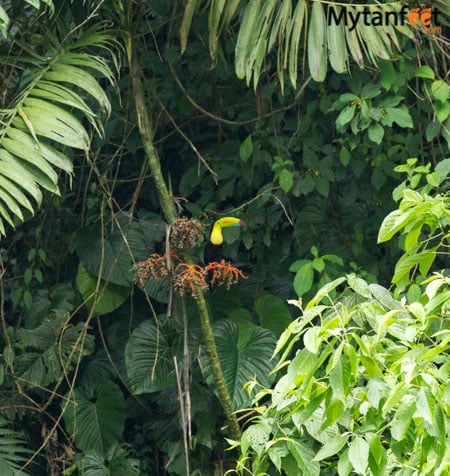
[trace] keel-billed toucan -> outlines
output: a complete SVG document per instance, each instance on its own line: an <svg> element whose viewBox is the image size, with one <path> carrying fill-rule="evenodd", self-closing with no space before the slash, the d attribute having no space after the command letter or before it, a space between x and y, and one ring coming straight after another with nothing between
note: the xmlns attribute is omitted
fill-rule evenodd
<svg viewBox="0 0 450 476"><path fill-rule="evenodd" d="M223 235L222 229L228 227L245 226L244 222L238 218L232 217L223 217L215 221L207 244L205 248L205 252L204 256L205 260L205 264L213 262L220 262L221 259L223 259L222 253Z"/></svg>

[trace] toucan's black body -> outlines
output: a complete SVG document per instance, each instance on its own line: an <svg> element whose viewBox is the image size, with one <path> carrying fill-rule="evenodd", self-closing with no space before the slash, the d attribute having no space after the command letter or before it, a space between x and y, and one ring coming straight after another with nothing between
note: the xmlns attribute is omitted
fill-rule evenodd
<svg viewBox="0 0 450 476"><path fill-rule="evenodd" d="M205 264L208 264L212 262L220 262L223 258L223 254L222 245L214 245L209 240L205 247L204 254L204 258Z"/></svg>

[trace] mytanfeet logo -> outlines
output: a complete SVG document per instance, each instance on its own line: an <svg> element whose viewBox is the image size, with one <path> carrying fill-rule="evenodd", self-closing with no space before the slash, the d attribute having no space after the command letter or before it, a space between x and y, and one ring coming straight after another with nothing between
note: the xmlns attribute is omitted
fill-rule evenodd
<svg viewBox="0 0 450 476"><path fill-rule="evenodd" d="M418 28L423 34L442 34L443 30L438 18L438 10L434 7L411 7L404 5L398 10L385 8L389 5L375 5L367 6L352 5L352 7L342 6L336 6L328 4L327 22L329 26L333 24L337 25L344 24L352 32L360 22L367 26L390 26L408 25Z"/></svg>

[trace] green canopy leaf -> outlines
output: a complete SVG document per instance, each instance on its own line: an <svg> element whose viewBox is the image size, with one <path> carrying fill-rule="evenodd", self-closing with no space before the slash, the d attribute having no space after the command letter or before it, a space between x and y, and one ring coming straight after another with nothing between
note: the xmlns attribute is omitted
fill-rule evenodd
<svg viewBox="0 0 450 476"><path fill-rule="evenodd" d="M122 392L118 386L110 381L105 381L99 385L95 398L92 401L85 396L83 392L77 389L72 393L66 394L67 402L64 414L64 420L68 431L73 437L78 448L84 451L90 451L94 450L104 452L118 441L124 429L125 419L125 402Z"/></svg>
<svg viewBox="0 0 450 476"><path fill-rule="evenodd" d="M237 325L227 320L222 320L214 323L214 332L217 349L226 383L236 409L243 408L250 403L252 397L243 387L249 381L255 379L263 385L270 385L273 379L269 374L273 366L273 362L271 360L276 341L272 333L265 329L256 329L249 338L241 342ZM212 385L212 377L209 364L205 361L205 369L207 382Z"/></svg>

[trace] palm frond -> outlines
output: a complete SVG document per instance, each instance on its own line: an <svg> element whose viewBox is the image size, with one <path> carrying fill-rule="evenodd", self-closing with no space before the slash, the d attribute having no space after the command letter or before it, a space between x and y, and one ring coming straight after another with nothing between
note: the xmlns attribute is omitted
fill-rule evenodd
<svg viewBox="0 0 450 476"><path fill-rule="evenodd" d="M216 59L220 33L227 28L235 13L240 13L240 24L235 51L235 67L236 75L250 84L252 79L256 88L265 63L263 59L275 49L277 60L277 72L282 89L284 85L284 73L288 74L291 84L295 89L299 70L299 56L307 54L309 72L315 81L323 81L326 76L328 63L335 72L342 73L347 71L352 60L362 68L367 62L376 66L380 59L392 59L401 48L399 36L414 37L413 33L409 26L402 21L396 21L402 17L402 7L409 5L405 2L378 3L371 5L336 2L325 0L299 1L251 0L247 2L215 0L209 6L210 52L212 59ZM203 3L201 0L190 0L186 6L180 31L182 53L186 48L188 36L193 18ZM378 19L372 23L365 20L368 13ZM380 23L380 18L397 18L391 25L386 19ZM440 6L440 12L447 15L449 8Z"/></svg>
<svg viewBox="0 0 450 476"><path fill-rule="evenodd" d="M41 205L43 189L59 195L58 181L59 177L58 170L71 174L74 169L68 154L67 147L87 152L90 145L90 137L82 121L84 117L99 135L103 134L103 121L109 114L111 109L110 102L98 78L102 77L113 83L113 74L106 60L102 57L78 51L90 47L111 48L111 36L104 32L89 30L86 34L70 47L69 51L62 51L49 60L45 60L37 55L29 58L15 58L16 63L19 61L34 65L34 73L32 79L28 80L9 108L0 111L0 234L6 235L6 224L13 227Z"/></svg>

